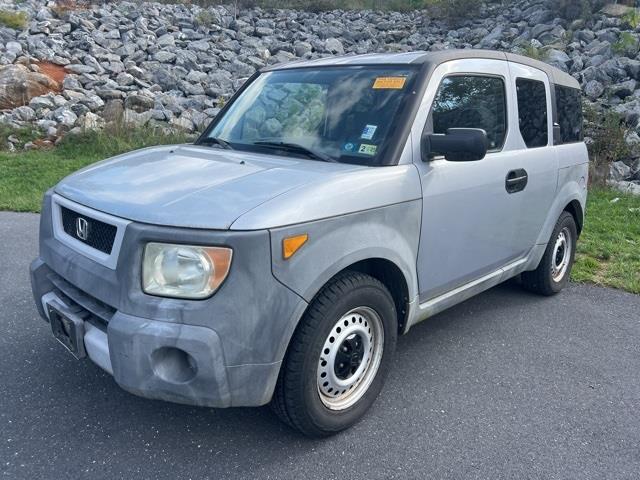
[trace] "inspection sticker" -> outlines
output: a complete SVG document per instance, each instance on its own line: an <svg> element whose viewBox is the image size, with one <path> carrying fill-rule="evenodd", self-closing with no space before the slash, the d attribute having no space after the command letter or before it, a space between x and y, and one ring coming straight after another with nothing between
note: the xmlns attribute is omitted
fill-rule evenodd
<svg viewBox="0 0 640 480"><path fill-rule="evenodd" d="M406 81L406 77L378 77L375 79L372 89L402 89L404 86Z"/></svg>
<svg viewBox="0 0 640 480"><path fill-rule="evenodd" d="M343 146L343 150L349 152L350 152L354 151L357 147L357 145L353 143L349 142Z"/></svg>
<svg viewBox="0 0 640 480"><path fill-rule="evenodd" d="M377 125L366 125L363 130L362 134L361 135L361 139L369 140L373 139L374 136L377 129Z"/></svg>
<svg viewBox="0 0 640 480"><path fill-rule="evenodd" d="M359 149L358 152L362 154L369 155L375 155L377 150L377 146L376 145L366 144L361 144Z"/></svg>

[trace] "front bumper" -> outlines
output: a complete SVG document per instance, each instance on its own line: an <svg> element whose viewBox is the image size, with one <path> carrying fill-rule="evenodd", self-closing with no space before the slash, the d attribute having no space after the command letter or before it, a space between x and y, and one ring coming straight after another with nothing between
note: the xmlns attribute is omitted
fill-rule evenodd
<svg viewBox="0 0 640 480"><path fill-rule="evenodd" d="M63 313L83 317L84 349L91 360L114 377L119 386L132 393L144 397L180 403L212 407L253 406L263 405L269 402L273 392L281 364L281 359L270 363L238 365L226 365L221 338L215 330L206 327L173 323L132 316L115 311L106 325L100 318L80 305L77 301L86 304L93 301L68 284L65 289L73 298L64 294L59 288L65 281L58 276L39 258L31 264L31 276L33 292L41 316L48 321L46 304L50 304Z"/></svg>
<svg viewBox="0 0 640 480"><path fill-rule="evenodd" d="M31 265L31 280L34 297L41 316L48 321L46 304L52 302L57 310L67 311L82 319L84 347L89 358L112 375L120 386L131 393L150 398L211 407L256 406L268 403L271 398L285 351L298 320L308 305L303 299L277 281L271 273L269 232L214 232L158 227L133 223L127 225L116 269L109 269L57 240L52 233L50 205L45 199L40 226L40 256ZM189 244L220 244L234 247L234 260L228 278L215 295L206 300L194 301L154 297L141 292L140 281L142 250L148 240Z"/></svg>

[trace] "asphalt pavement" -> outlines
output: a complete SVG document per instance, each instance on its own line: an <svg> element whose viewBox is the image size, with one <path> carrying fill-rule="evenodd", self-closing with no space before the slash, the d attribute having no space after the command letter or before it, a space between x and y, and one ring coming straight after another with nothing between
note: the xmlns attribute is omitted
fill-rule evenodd
<svg viewBox="0 0 640 480"><path fill-rule="evenodd" d="M588 285L573 285L554 298L543 298L522 291L514 281L493 289L418 325L399 340L395 366L380 397L363 421L342 434L324 440L309 440L281 425L267 407L219 410L184 406L139 398L120 390L110 376L88 361L77 361L54 340L47 325L37 315L29 287L28 264L37 254L37 215L0 212L0 470L2 478L21 479L345 479L498 479L636 479L640 477L640 296Z"/></svg>

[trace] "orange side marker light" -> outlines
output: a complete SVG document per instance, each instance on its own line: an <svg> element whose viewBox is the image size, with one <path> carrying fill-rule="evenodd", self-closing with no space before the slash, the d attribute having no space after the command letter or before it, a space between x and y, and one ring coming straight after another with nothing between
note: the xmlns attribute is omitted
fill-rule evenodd
<svg viewBox="0 0 640 480"><path fill-rule="evenodd" d="M286 260L290 258L307 242L308 238L308 234L299 235L290 237L283 239L283 258Z"/></svg>

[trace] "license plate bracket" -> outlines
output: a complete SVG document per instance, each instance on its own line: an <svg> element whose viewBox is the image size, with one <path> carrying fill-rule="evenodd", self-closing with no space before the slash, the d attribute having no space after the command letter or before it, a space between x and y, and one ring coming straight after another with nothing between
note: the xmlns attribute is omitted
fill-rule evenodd
<svg viewBox="0 0 640 480"><path fill-rule="evenodd" d="M54 336L77 360L86 357L86 353L84 345L84 321L79 317L69 312L65 312L51 304L47 304L51 329Z"/></svg>

